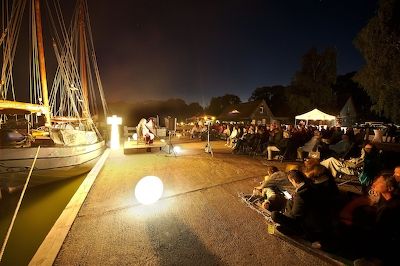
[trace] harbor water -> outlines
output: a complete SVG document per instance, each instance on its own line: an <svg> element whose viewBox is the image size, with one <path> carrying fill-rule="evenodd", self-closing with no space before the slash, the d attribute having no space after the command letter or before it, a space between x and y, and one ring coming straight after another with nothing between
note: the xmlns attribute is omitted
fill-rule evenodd
<svg viewBox="0 0 400 266"><path fill-rule="evenodd" d="M59 216L86 176L86 175L76 177L65 180L27 189L16 219L0 265L27 265ZM11 194L5 194L0 201L0 241L2 245L12 218L20 196L20 192L15 192Z"/></svg>

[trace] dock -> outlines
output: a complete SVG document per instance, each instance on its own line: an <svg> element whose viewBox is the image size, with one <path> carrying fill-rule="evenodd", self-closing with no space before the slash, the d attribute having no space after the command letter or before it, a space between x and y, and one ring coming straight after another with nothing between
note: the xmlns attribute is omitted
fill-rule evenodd
<svg viewBox="0 0 400 266"><path fill-rule="evenodd" d="M155 141L151 144L146 144L142 141L143 142L140 142L136 140L129 140L124 142L123 147L123 153L126 154L144 153L149 152L156 152L160 151L164 148L168 148L166 143L165 141L157 140Z"/></svg>
<svg viewBox="0 0 400 266"><path fill-rule="evenodd" d="M64 215L57 228L53 228L32 260L30 265L213 265L221 264L234 265L325 265L340 264L339 262L313 254L267 233L267 226L264 219L248 208L238 199L237 192L251 192L254 185L261 181L266 169L259 159L244 155L232 155L230 150L224 146L224 141L212 142L214 156L204 152L205 142L174 144L180 145L182 152L173 157L163 151L149 153L125 154L123 149L110 151L103 164L97 167L97 173L92 185L86 184L77 197L79 200L66 207L68 213ZM149 175L156 175L164 182L164 192L162 198L153 205L141 205L134 197L135 186L141 178Z"/></svg>

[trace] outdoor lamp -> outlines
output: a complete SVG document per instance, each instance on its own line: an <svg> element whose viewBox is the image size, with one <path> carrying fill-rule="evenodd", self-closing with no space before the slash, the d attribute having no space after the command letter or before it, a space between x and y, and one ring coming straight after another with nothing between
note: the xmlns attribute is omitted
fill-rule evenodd
<svg viewBox="0 0 400 266"><path fill-rule="evenodd" d="M122 118L115 115L111 116L113 117L107 117L107 124L110 124L111 126L111 141L110 145L111 149L118 149L120 145L119 138L119 134L118 125L121 125L122 123Z"/></svg>
<svg viewBox="0 0 400 266"><path fill-rule="evenodd" d="M179 146L174 146L173 150L176 154L181 152L181 147Z"/></svg>
<svg viewBox="0 0 400 266"><path fill-rule="evenodd" d="M149 205L154 203L160 199L162 195L163 191L163 184L159 177L153 176L146 176L141 179L140 179L135 188L135 196L137 200L141 203L145 205Z"/></svg>

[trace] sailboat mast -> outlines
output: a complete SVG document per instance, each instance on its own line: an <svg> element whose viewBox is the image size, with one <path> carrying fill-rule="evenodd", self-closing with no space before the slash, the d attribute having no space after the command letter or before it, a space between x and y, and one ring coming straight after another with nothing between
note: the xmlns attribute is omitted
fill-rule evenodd
<svg viewBox="0 0 400 266"><path fill-rule="evenodd" d="M36 27L37 40L39 59L39 66L41 82L42 94L43 100L43 104L49 111L49 103L46 72L45 62L44 49L43 40L42 25L41 20L40 5L40 1L38 0L34 0ZM45 116L45 123L46 127L51 125L50 120L50 113L46 111Z"/></svg>
<svg viewBox="0 0 400 266"><path fill-rule="evenodd" d="M85 10L84 1L80 0L79 7L79 32L80 54L80 71L82 91L84 104L83 117L85 118L89 117L89 109L88 94L87 75L86 56L85 27Z"/></svg>

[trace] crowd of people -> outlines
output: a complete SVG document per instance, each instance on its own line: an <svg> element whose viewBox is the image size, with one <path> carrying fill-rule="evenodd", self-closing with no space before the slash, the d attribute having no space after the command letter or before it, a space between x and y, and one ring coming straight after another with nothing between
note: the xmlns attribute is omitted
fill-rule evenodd
<svg viewBox="0 0 400 266"><path fill-rule="evenodd" d="M346 256L373 258L385 264L392 264L396 257L395 248L400 239L400 166L395 167L393 172L388 173L382 153L370 142L367 130L348 127L344 132L340 127L324 127L300 125L281 125L277 123L266 125L244 125L216 124L209 128L217 138L226 140L226 145L233 153L248 154L253 153L263 155L268 161L283 157L288 160L300 162L292 165L293 169L282 171L274 166L268 166L264 180L258 185L254 187L249 199L258 201L261 207L269 211L274 222L279 225L278 230L289 235L299 235L312 242L314 247L335 251ZM356 177L361 185L361 193L345 192L339 189L337 183L344 175ZM201 127L195 126L190 134L195 138L202 134Z"/></svg>
<svg viewBox="0 0 400 266"><path fill-rule="evenodd" d="M308 158L300 165L293 165L289 171L280 171L274 166L267 167L267 174L259 185L254 187L250 200L260 202L262 207L269 211L274 222L278 224L278 230L290 236L297 235L310 241L313 247L320 248L354 258L364 257L364 260L391 265L396 259L395 250L400 239L400 166L395 167L393 172L387 173L375 169L368 173L372 176L363 194L340 191L333 175L335 172L334 168L325 167L323 163L317 158ZM373 144L367 143L364 147L362 156L367 157L374 149Z"/></svg>
<svg viewBox="0 0 400 266"><path fill-rule="evenodd" d="M210 127L210 136L215 139L222 139L226 140L226 146L230 147L234 153L242 153L246 154L251 153L264 154L268 160L272 160L278 156L283 156L287 159L296 159L300 161L312 154L319 158L340 157L348 157L357 155L357 148L363 143L367 133L362 129L347 128L345 132L339 127L334 126L329 128L302 124L298 125L281 125L277 122L266 125L219 124L215 124ZM208 127L201 123L193 126L190 134L192 138L199 138L204 139L208 132Z"/></svg>
<svg viewBox="0 0 400 266"><path fill-rule="evenodd" d="M249 199L258 201L261 207L269 211L274 222L279 225L278 230L289 235L299 235L312 242L314 247L335 251L355 258L360 257L374 258L385 264L392 264L396 257L395 248L400 239L400 166L395 167L391 173L387 173L387 166L381 153L369 139L367 130L348 127L344 132L340 127L326 127L299 125L281 125L277 123L266 125L246 125L216 124L208 128L196 125L192 130L191 137L196 138L207 132L219 139L224 139L233 153L246 154L259 154L270 160L283 157L288 160L299 161L299 164L291 164L293 169L282 171L273 166L268 166L264 180L258 185L254 187ZM361 193L346 192L339 190L336 181L346 175L356 177L361 185Z"/></svg>

